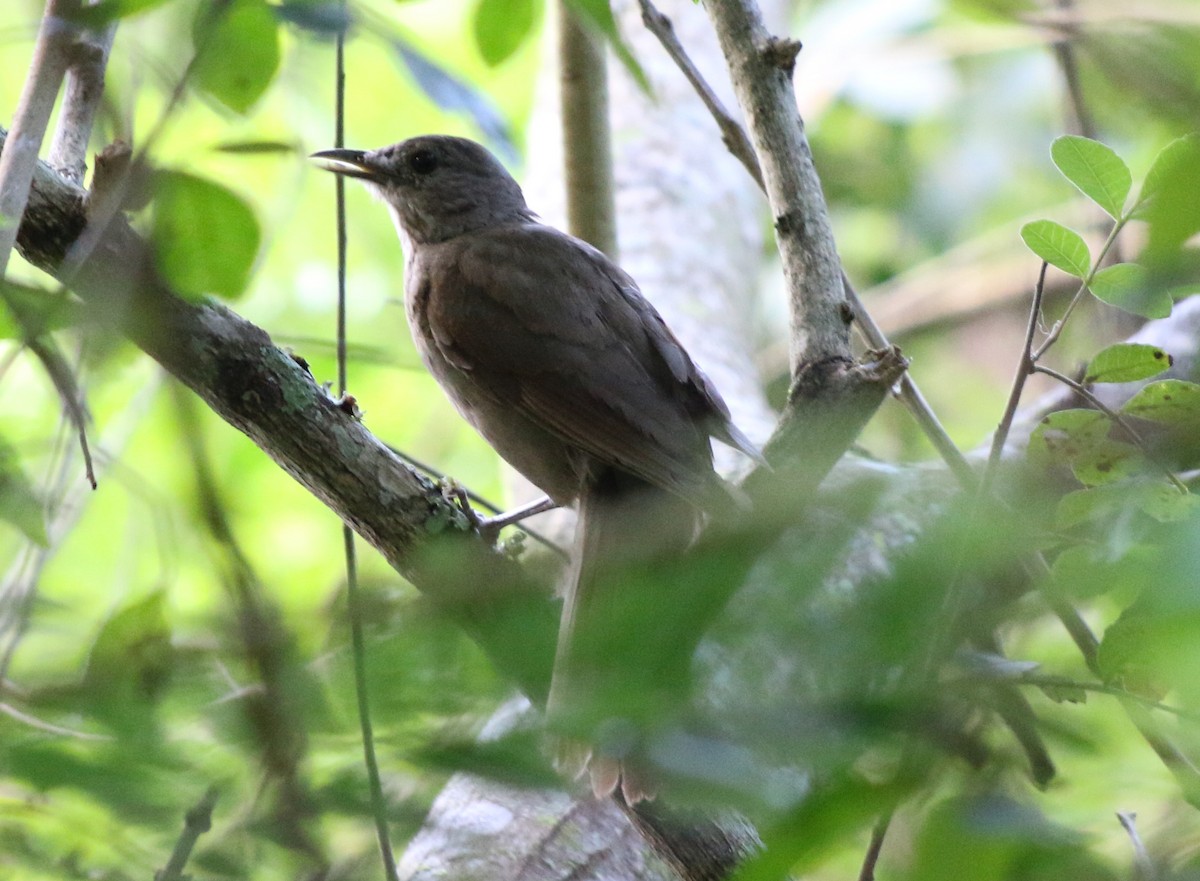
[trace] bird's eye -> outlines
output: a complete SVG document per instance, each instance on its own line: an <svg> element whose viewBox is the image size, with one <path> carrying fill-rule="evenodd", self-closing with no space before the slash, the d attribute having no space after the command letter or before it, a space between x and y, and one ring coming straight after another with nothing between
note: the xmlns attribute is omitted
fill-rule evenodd
<svg viewBox="0 0 1200 881"><path fill-rule="evenodd" d="M430 150L425 149L414 152L409 158L408 163L411 169L416 173L420 175L425 175L434 171L438 166L438 160L436 154Z"/></svg>

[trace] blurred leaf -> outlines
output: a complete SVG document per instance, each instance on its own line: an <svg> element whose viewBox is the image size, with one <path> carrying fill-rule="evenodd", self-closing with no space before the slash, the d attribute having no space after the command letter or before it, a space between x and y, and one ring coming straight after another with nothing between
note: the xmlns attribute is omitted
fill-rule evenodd
<svg viewBox="0 0 1200 881"><path fill-rule="evenodd" d="M1120 343L1106 348L1096 355L1089 364L1083 380L1083 384L1128 382L1148 378L1165 371L1174 363L1172 357L1161 349L1152 345L1132 343Z"/></svg>
<svg viewBox="0 0 1200 881"><path fill-rule="evenodd" d="M70 18L84 26L94 28L103 26L115 20L131 16L164 4L169 0L99 0L99 2L81 7L70 14Z"/></svg>
<svg viewBox="0 0 1200 881"><path fill-rule="evenodd" d="M1120 217L1132 184L1132 177L1126 163L1109 147L1092 139L1068 134L1057 139L1052 143L1051 152L1054 163L1067 179L1116 220Z"/></svg>
<svg viewBox="0 0 1200 881"><path fill-rule="evenodd" d="M1140 216L1149 223L1149 240L1146 251L1147 259L1156 260L1170 259L1176 250L1200 230L1200 134L1192 134L1169 143L1157 156L1147 176L1139 202Z"/></svg>
<svg viewBox="0 0 1200 881"><path fill-rule="evenodd" d="M550 766L543 752L544 735L539 731L519 731L497 740L475 740L446 743L431 743L411 754L409 758L416 763L432 769L448 773L466 772L481 777L523 787L551 788L560 785L561 779Z"/></svg>
<svg viewBox="0 0 1200 881"><path fill-rule="evenodd" d="M538 9L537 0L481 0L476 7L473 19L473 32L476 43L485 62L490 66L496 66L511 56L528 38L536 21Z"/></svg>
<svg viewBox="0 0 1200 881"><path fill-rule="evenodd" d="M155 190L152 236L159 269L164 277L179 294L193 299L211 293L235 299L246 289L260 241L259 225L250 207L234 192L219 184L181 172L157 172L154 179Z"/></svg>
<svg viewBox="0 0 1200 881"><path fill-rule="evenodd" d="M201 89L237 113L246 113L269 87L279 66L280 55L278 30L275 16L265 0L232 0L223 4L201 4L193 32L196 56L192 71L193 82Z"/></svg>
<svg viewBox="0 0 1200 881"><path fill-rule="evenodd" d="M340 0L286 0L278 6L273 7L274 14L282 21L292 24L323 37L332 37L347 31L354 22L353 16L345 3Z"/></svg>
<svg viewBox="0 0 1200 881"><path fill-rule="evenodd" d="M1084 704L1087 700L1087 691L1083 687L1064 682L1042 683L1038 686L1047 697L1056 703Z"/></svg>
<svg viewBox="0 0 1200 881"><path fill-rule="evenodd" d="M1089 284L1089 290L1100 300L1130 313L1148 318L1163 318L1171 314L1172 300L1168 293L1153 286L1144 267L1134 263L1119 263L1098 270Z"/></svg>
<svg viewBox="0 0 1200 881"><path fill-rule="evenodd" d="M997 793L954 797L940 802L925 816L918 833L912 865L907 877L921 881L1031 881L1085 878L1099 881L1114 877L1087 853L1080 834L1050 822L1034 807Z"/></svg>
<svg viewBox="0 0 1200 881"><path fill-rule="evenodd" d="M645 73L621 37L616 25L609 0L567 0L567 4L579 14L584 21L589 23L607 40L617 57L644 92L650 92L650 85Z"/></svg>
<svg viewBox="0 0 1200 881"><path fill-rule="evenodd" d="M12 524L29 539L44 548L49 544L44 517L44 505L37 496L31 482L21 467L19 454L4 437L0 435L0 518Z"/></svg>
<svg viewBox="0 0 1200 881"><path fill-rule="evenodd" d="M170 630L165 616L165 592L158 591L123 608L107 620L92 646L84 679L86 687L95 690L112 690L118 682L130 685L140 694L151 699L157 696L168 674L172 655Z"/></svg>
<svg viewBox="0 0 1200 881"><path fill-rule="evenodd" d="M213 150L220 152L238 155L258 155L291 154L299 152L299 146L293 143L278 141L240 141L236 142L225 142L214 145Z"/></svg>
<svg viewBox="0 0 1200 881"><path fill-rule="evenodd" d="M1086 276L1090 268L1091 259L1089 249L1080 235L1072 230L1056 222L1049 220L1037 220L1025 224L1020 232L1023 241L1035 254L1048 263L1071 275L1082 279Z"/></svg>
<svg viewBox="0 0 1200 881"><path fill-rule="evenodd" d="M1122 413L1148 420L1177 426L1200 427L1200 385L1182 380L1167 379L1149 384L1137 392L1121 409Z"/></svg>
<svg viewBox="0 0 1200 881"><path fill-rule="evenodd" d="M1152 576L1151 565L1155 558L1155 550L1144 544L1134 544L1118 550L1104 545L1087 544L1069 547L1057 555L1051 568L1054 587L1066 596L1084 600L1119 590L1127 595L1143 588ZM1076 495L1102 496L1109 488L1081 490Z"/></svg>
<svg viewBox="0 0 1200 881"><path fill-rule="evenodd" d="M82 319L82 311L78 302L73 297L59 292L22 284L9 280L0 280L0 339L20 339L25 338L28 328L39 334L77 325Z"/></svg>
<svg viewBox="0 0 1200 881"><path fill-rule="evenodd" d="M851 774L829 781L809 795L763 836L765 848L745 861L732 876L735 881L780 881L785 878L799 876L849 836L855 835L893 807L907 791L907 787L897 784L875 786Z"/></svg>
<svg viewBox="0 0 1200 881"><path fill-rule="evenodd" d="M510 159L516 156L517 152L507 123L491 101L480 91L432 61L412 46L400 39L396 39L393 46L421 90L440 108L450 113L465 113L470 117L486 138L494 144Z"/></svg>

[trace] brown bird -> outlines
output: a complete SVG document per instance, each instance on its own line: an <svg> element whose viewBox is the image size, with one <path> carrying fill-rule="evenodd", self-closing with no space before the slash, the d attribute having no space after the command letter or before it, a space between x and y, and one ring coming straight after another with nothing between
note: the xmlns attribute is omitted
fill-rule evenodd
<svg viewBox="0 0 1200 881"><path fill-rule="evenodd" d="M630 610L620 590L632 564L680 553L694 537L704 513L729 502L733 491L714 473L710 440L712 436L760 460L758 449L732 424L728 407L630 277L595 247L537 221L515 180L485 148L467 139L437 135L418 137L374 151L326 150L312 156L327 170L363 180L391 211L406 254L405 301L413 337L424 362L459 411L505 460L560 505L577 505L579 516L547 709L552 725L591 742L601 715L632 692L611 656L631 642L610 619ZM591 765L593 790L607 796L620 781L621 763L598 756ZM669 599L636 609L640 615L670 615ZM622 786L630 802L641 795L628 772ZM653 631L653 619L638 628L640 640ZM653 683L653 671L642 671L643 681Z"/></svg>

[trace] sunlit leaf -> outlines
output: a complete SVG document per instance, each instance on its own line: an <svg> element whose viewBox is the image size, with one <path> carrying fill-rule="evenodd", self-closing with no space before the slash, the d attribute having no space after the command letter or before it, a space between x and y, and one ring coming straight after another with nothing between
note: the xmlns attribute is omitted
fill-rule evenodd
<svg viewBox="0 0 1200 881"><path fill-rule="evenodd" d="M1178 426L1200 426L1200 385L1187 381L1175 379L1167 379L1149 384L1137 392L1121 409L1122 413L1148 420Z"/></svg>
<svg viewBox="0 0 1200 881"><path fill-rule="evenodd" d="M1153 558L1153 550L1145 546L1124 544L1120 549L1095 544L1077 545L1066 548L1055 557L1051 570L1054 587L1064 596L1085 600L1114 591L1135 592L1141 589L1152 576L1149 564ZM1074 500L1070 507L1085 510L1088 517L1105 518L1121 513L1120 506L1124 496L1119 487L1111 486L1080 490L1066 497Z"/></svg>
<svg viewBox="0 0 1200 881"><path fill-rule="evenodd" d="M10 523L22 532L29 539L42 546L48 546L43 504L34 491L33 485L22 468L17 451L4 438L0 436L0 518Z"/></svg>
<svg viewBox="0 0 1200 881"><path fill-rule="evenodd" d="M485 62L492 67L508 59L529 37L537 18L538 0L481 0L475 10L473 20L473 32L476 43Z"/></svg>
<svg viewBox="0 0 1200 881"><path fill-rule="evenodd" d="M70 13L70 18L87 27L100 27L118 19L129 17L164 4L169 0L100 0L96 3L84 5Z"/></svg>
<svg viewBox="0 0 1200 881"><path fill-rule="evenodd" d="M1161 349L1152 345L1133 343L1121 343L1107 347L1094 357L1088 367L1083 380L1084 384L1129 382L1151 377L1169 369L1173 362L1172 357Z"/></svg>
<svg viewBox="0 0 1200 881"><path fill-rule="evenodd" d="M1149 223L1149 241L1146 254L1152 259L1169 259L1175 250L1200 230L1200 134L1193 134L1174 141L1167 145L1156 158L1148 174L1139 203L1139 215Z"/></svg>
<svg viewBox="0 0 1200 881"><path fill-rule="evenodd" d="M195 85L237 113L245 113L256 103L270 85L279 66L280 54L277 22L270 6L263 0L233 0L224 4L201 4L193 34L196 56L192 74Z"/></svg>
<svg viewBox="0 0 1200 881"><path fill-rule="evenodd" d="M1056 222L1049 220L1038 220L1025 224L1021 230L1021 236L1026 245L1038 256L1051 265L1069 274L1082 279L1086 276L1090 268L1091 257L1087 245L1079 234Z"/></svg>
<svg viewBox="0 0 1200 881"><path fill-rule="evenodd" d="M1104 268L1096 272L1089 285L1090 292L1102 301L1130 313L1149 318L1163 318L1171 313L1172 301L1169 294L1154 287L1144 267L1134 263L1119 263Z"/></svg>
<svg viewBox="0 0 1200 881"><path fill-rule="evenodd" d="M1119 218L1132 185L1132 176L1124 161L1108 146L1088 138L1072 135L1057 138L1052 144L1051 153L1054 163L1067 179L1115 219Z"/></svg>
<svg viewBox="0 0 1200 881"><path fill-rule="evenodd" d="M152 235L159 269L175 290L183 296L195 298L208 293L232 298L239 296L246 288L260 241L259 225L250 207L235 193L220 184L180 172L161 172L155 175L155 191Z"/></svg>

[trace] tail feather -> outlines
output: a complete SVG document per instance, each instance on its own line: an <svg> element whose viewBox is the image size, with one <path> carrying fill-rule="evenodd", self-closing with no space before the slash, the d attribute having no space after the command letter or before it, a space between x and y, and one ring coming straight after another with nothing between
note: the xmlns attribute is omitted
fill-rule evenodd
<svg viewBox="0 0 1200 881"><path fill-rule="evenodd" d="M579 498L579 516L565 594L547 713L550 723L567 738L558 746L560 770L573 775L588 768L596 795L608 795L620 784L638 799L654 789L621 768L621 752L629 750L656 709L661 711L661 694L679 677L662 668L671 647L657 646L652 638L657 620L672 613L672 604L682 602L654 573L655 562L677 559L694 537L700 516L694 505L631 476L610 470L591 483Z"/></svg>

